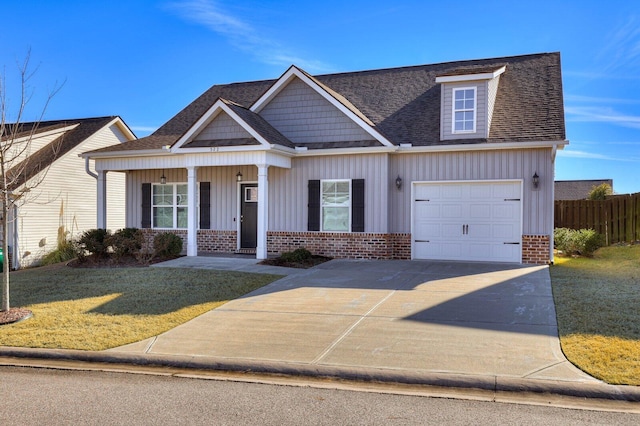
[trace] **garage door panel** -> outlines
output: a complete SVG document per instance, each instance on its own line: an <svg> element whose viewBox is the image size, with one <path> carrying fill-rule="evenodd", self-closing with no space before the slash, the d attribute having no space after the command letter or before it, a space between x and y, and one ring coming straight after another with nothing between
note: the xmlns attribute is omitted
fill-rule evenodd
<svg viewBox="0 0 640 426"><path fill-rule="evenodd" d="M414 183L413 254L414 258L446 260L461 260L515 262L521 262L521 183L512 181L489 181L477 183L473 182L450 183ZM430 201L419 201L419 196Z"/></svg>

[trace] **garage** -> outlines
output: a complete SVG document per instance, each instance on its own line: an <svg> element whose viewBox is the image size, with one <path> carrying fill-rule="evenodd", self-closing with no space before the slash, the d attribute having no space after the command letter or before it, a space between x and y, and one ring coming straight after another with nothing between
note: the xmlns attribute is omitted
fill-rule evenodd
<svg viewBox="0 0 640 426"><path fill-rule="evenodd" d="M417 259L504 262L521 263L522 213L522 182L518 180L495 181L414 182L412 189L412 258Z"/></svg>

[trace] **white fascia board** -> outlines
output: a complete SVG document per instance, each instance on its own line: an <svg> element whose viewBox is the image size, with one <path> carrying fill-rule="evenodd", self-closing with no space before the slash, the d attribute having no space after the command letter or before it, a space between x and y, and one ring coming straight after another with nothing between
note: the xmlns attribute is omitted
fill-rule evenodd
<svg viewBox="0 0 640 426"><path fill-rule="evenodd" d="M328 155L340 155L363 154L393 153L397 151L398 147L395 146L391 147L364 147L344 148L324 149L320 149L301 151L297 151L293 157L327 156Z"/></svg>
<svg viewBox="0 0 640 426"><path fill-rule="evenodd" d="M13 139L13 142L19 143L39 138L53 135L67 132L74 129L80 125L80 122L72 125L41 132L37 130L35 132L22 136Z"/></svg>
<svg viewBox="0 0 640 426"><path fill-rule="evenodd" d="M297 77L357 124L361 128L375 139L384 145L390 147L396 146L377 131L372 124L366 122L346 106L308 77L305 73L301 71L295 66L291 66L270 89L253 104L250 108L251 111L258 113L290 82L292 78Z"/></svg>
<svg viewBox="0 0 640 426"><path fill-rule="evenodd" d="M521 142L490 143L484 144L464 144L446 145L424 146L400 147L396 152L399 154L426 153L433 152L449 152L472 151L504 150L519 149L546 148L551 148L562 149L569 141L543 141Z"/></svg>
<svg viewBox="0 0 640 426"><path fill-rule="evenodd" d="M119 117L115 117L112 121L107 124L107 127L116 124L121 131L127 138L129 140L136 140L137 138L135 135L122 119L118 116Z"/></svg>
<svg viewBox="0 0 640 426"><path fill-rule="evenodd" d="M435 83L445 83L460 82L480 80L489 80L495 78L505 72L507 66L504 66L494 71L487 73L472 74L468 74L451 76L444 76L436 77Z"/></svg>
<svg viewBox="0 0 640 426"><path fill-rule="evenodd" d="M117 151L104 152L92 153L90 152L78 154L79 157L84 158L94 159L99 158L119 158L136 157L155 156L168 155L172 154L168 151L163 149L149 149L145 150L139 150Z"/></svg>

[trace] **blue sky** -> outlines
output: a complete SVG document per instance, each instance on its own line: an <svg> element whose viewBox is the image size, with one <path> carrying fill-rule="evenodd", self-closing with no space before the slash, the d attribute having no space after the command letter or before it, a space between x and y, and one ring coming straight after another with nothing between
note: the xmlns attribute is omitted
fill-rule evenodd
<svg viewBox="0 0 640 426"><path fill-rule="evenodd" d="M31 97L27 118L32 120L40 110L48 92L58 84L64 84L47 109L45 120L111 115L120 115L139 137L148 135L213 84L277 78L293 63L313 74L351 71L533 53L559 51L562 57L567 137L571 144L558 154L556 180L613 178L616 193L640 192L640 3L633 1L497 1L362 1L194 0L26 1L4 0L0 42L0 66L4 67L8 97L8 120L15 105L17 86L16 66L30 49L32 70L37 71L29 81Z"/></svg>

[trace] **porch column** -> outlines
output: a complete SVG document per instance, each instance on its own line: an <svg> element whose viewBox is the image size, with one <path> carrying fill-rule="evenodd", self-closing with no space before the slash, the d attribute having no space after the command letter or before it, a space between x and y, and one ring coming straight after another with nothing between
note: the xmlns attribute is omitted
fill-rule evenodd
<svg viewBox="0 0 640 426"><path fill-rule="evenodd" d="M188 234L187 237L187 256L197 256L198 251L197 240L198 221L197 196L197 167L191 166L187 168L188 175L187 179L188 183L188 223L187 230Z"/></svg>
<svg viewBox="0 0 640 426"><path fill-rule="evenodd" d="M106 200L107 192L107 186L106 171L97 171L97 229L107 229L107 204Z"/></svg>
<svg viewBox="0 0 640 426"><path fill-rule="evenodd" d="M262 260L267 258L267 243L268 215L268 165L258 165L258 192L257 237L256 258Z"/></svg>

